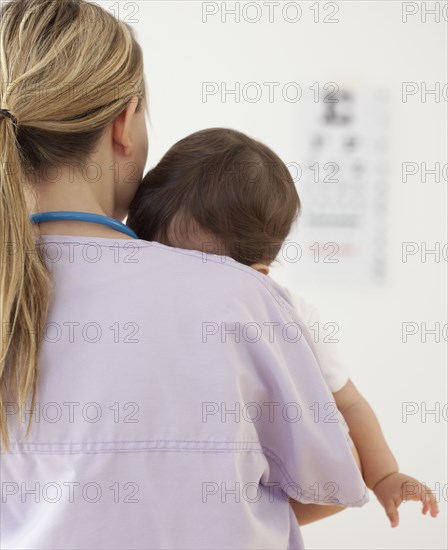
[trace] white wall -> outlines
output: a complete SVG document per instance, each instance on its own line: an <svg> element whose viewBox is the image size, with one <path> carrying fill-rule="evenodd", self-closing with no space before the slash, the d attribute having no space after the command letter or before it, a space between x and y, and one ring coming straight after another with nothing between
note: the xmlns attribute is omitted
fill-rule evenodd
<svg viewBox="0 0 448 550"><path fill-rule="evenodd" d="M424 423L419 413L402 422L402 402L427 403L427 408L447 404L446 340L436 343L431 335L424 344L419 334L402 343L402 322L447 323L447 278L446 261L429 256L424 263L417 254L404 263L401 257L402 242L447 243L447 202L446 179L436 183L431 175L425 184L416 176L405 184L401 180L402 162L447 163L447 101L442 96L438 103L429 95L424 103L417 94L403 104L401 94L403 81L444 85L447 81L447 41L446 2L438 3L442 13L438 24L431 15L422 23L422 3L408 3L408 9L420 11L402 23L402 1L355 1L337 2L339 23L314 23L310 2L300 2L303 17L296 23L288 23L281 15L284 2L275 7L274 21L270 24L267 3L258 2L262 17L256 24L246 21L256 15L255 6L244 12L244 3L227 2L227 8L238 7L242 14L239 24L228 14L226 23L221 21L222 3L179 1L120 2L120 17L130 17L135 10L133 25L145 51L151 115L149 169L175 141L198 129L215 126L234 127L264 141L286 160L298 157L291 134L310 130L295 120L297 106L277 96L272 104L265 95L258 103L211 98L203 103L202 82L234 84L252 82L337 82L348 85L386 88L391 96L390 131L390 164L386 244L387 274L384 284L297 283L296 288L340 326L341 351L354 381L372 405L403 471L435 488L438 483L444 491L440 498L441 515L435 520L421 515L419 503L404 503L400 509L401 523L394 531L374 496L365 508L348 511L303 529L306 546L311 549L351 548L374 549L447 549L447 414L437 422L429 415ZM210 10L219 9L219 13L202 22L205 3ZM282 281L289 265L274 270L274 276ZM286 15L295 17L292 7ZM427 2L426 8L434 7L434 2Z"/></svg>

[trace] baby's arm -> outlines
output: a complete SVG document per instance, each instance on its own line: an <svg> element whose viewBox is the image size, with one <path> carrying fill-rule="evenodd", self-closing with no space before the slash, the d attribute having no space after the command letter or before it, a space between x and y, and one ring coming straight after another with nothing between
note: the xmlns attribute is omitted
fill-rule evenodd
<svg viewBox="0 0 448 550"><path fill-rule="evenodd" d="M400 473L397 462L386 442L379 423L372 408L350 380L342 389L333 394L337 406L349 426L350 434L360 456L361 467L365 483L373 491L384 508L391 522L392 527L398 526L398 507L403 500L415 500L424 502L422 513L426 514L430 510L431 516L435 518L438 512L438 507L434 497L428 487L411 477Z"/></svg>
<svg viewBox="0 0 448 550"><path fill-rule="evenodd" d="M296 501L290 498L289 501L298 522L300 526L305 525L335 514L346 509L344 506L330 505L308 504ZM358 454L355 447L352 448L352 453L359 469L361 470L361 466Z"/></svg>
<svg viewBox="0 0 448 550"><path fill-rule="evenodd" d="M289 499L289 501L297 520L300 526L305 525L335 514L347 508L342 506L330 505L308 504Z"/></svg>

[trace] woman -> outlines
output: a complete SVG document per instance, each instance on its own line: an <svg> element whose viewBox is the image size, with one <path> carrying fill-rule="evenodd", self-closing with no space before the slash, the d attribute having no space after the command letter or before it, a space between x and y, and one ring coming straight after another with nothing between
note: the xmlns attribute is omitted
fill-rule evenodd
<svg viewBox="0 0 448 550"><path fill-rule="evenodd" d="M299 524L366 502L365 486L350 450L350 441L336 413L324 423L331 399L309 345L287 331L300 322L275 283L230 259L138 240L121 222L143 174L148 148L145 120L146 101L142 53L130 29L96 5L77 0L18 0L3 6L0 19L1 76L0 117L1 330L1 548L18 548L303 548ZM46 212L71 212L50 220ZM263 331L257 339L250 330Z"/></svg>

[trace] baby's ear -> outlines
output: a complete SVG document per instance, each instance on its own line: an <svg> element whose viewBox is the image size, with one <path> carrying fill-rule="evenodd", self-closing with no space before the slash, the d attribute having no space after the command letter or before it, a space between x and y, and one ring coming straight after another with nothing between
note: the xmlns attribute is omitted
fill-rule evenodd
<svg viewBox="0 0 448 550"><path fill-rule="evenodd" d="M256 263L249 266L261 273L267 276L268 274L269 276L269 271L270 271L268 266L264 264L260 263Z"/></svg>

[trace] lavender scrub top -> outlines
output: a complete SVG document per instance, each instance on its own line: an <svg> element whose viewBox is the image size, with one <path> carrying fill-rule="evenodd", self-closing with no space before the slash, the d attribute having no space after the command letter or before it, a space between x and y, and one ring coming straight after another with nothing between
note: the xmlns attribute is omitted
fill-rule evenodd
<svg viewBox="0 0 448 550"><path fill-rule="evenodd" d="M12 448L8 454L2 448L0 469L1 485L0 548L5 549L304 549L299 526L288 501L288 496L304 503L362 506L368 499L366 488L351 453L348 432L319 368L311 346L300 332L301 321L279 284L232 259L138 240L43 235L38 240L53 278L53 297L40 358L36 405L21 406L9 401L7 412ZM34 418L28 439L24 436L30 413Z"/></svg>

